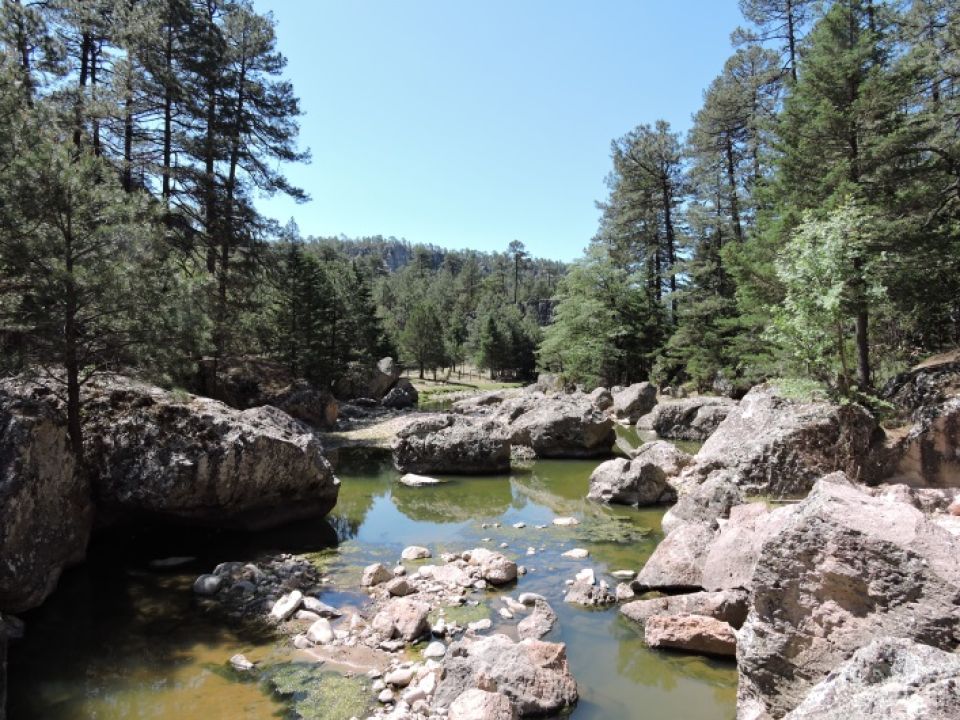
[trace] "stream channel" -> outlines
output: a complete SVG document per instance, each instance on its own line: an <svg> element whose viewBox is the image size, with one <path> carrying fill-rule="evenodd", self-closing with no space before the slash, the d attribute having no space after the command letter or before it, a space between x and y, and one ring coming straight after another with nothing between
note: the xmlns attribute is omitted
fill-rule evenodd
<svg viewBox="0 0 960 720"><path fill-rule="evenodd" d="M530 570L515 586L489 592L465 621L490 616L496 631L518 622L500 620L497 596L529 591L544 594L560 618L547 640L565 642L582 698L570 716L575 720L731 720L735 717L736 664L646 648L638 627L611 608L596 611L563 603L564 581L586 566L615 586L612 570L639 570L662 536L659 524L665 508L607 508L585 501L589 475L599 460L538 460L505 476L447 478L440 486L411 488L400 485L385 450L345 449L330 453L342 482L339 502L330 517L259 534L211 533L170 528L109 533L93 541L85 564L65 572L55 592L42 607L25 615L27 635L10 648L8 720L262 720L268 718L326 718L330 720L363 717L373 699L364 676L350 680L326 668L306 665L285 639L231 624L200 609L190 589L194 578L225 560L253 561L275 552L306 554L324 568L332 589L320 598L331 605L362 607L364 596L359 587L360 570L376 560L393 565L406 545L425 545L438 554L484 546L502 550ZM258 679L244 679L229 667L228 659L239 651L262 667ZM581 521L576 527L552 527L553 517L573 515ZM564 559L562 553L577 546L590 551L586 560ZM617 444L638 442L629 431L621 433ZM308 673L289 678L291 669Z"/></svg>

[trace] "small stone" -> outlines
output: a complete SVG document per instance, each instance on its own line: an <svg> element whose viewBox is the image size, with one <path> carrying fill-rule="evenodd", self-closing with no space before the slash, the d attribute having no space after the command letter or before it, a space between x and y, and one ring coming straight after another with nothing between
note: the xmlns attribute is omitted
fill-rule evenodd
<svg viewBox="0 0 960 720"><path fill-rule="evenodd" d="M318 644L328 644L334 640L334 634L329 621L325 617L318 620L308 629L307 634L308 639Z"/></svg>
<svg viewBox="0 0 960 720"><path fill-rule="evenodd" d="M276 620L281 621L288 620L299 607L303 598L303 594L298 590L294 590L276 601L270 612L270 617Z"/></svg>
<svg viewBox="0 0 960 720"><path fill-rule="evenodd" d="M553 524L557 526L574 526L579 524L579 520L573 517L558 517L553 519Z"/></svg>
<svg viewBox="0 0 960 720"><path fill-rule="evenodd" d="M406 578L401 577L397 577L386 583L385 588L391 596L399 597L403 597L411 594L415 591Z"/></svg>
<svg viewBox="0 0 960 720"><path fill-rule="evenodd" d="M585 549L581 548L575 548L562 553L563 557L574 559L584 559L589 556L589 551Z"/></svg>
<svg viewBox="0 0 960 720"><path fill-rule="evenodd" d="M388 703L392 703L394 700L394 695L393 691L388 688L384 688L378 695L378 701L385 704Z"/></svg>
<svg viewBox="0 0 960 720"><path fill-rule="evenodd" d="M536 549L533 547L528 547L526 551L526 555L530 556L536 554Z"/></svg>
<svg viewBox="0 0 960 720"><path fill-rule="evenodd" d="M526 523L521 521L521 522L514 523L513 526L516 529L522 529L526 527Z"/></svg>
<svg viewBox="0 0 960 720"><path fill-rule="evenodd" d="M407 473L400 478L399 482L410 487L421 487L441 484L442 481L436 478L420 475L413 473Z"/></svg>
<svg viewBox="0 0 960 720"><path fill-rule="evenodd" d="M636 598L636 594L631 585L627 583L619 583L615 589L615 600L618 602L624 602Z"/></svg>
<svg viewBox="0 0 960 720"><path fill-rule="evenodd" d="M361 579L361 586L368 587L378 585L391 579L393 575L382 563L374 563L364 568Z"/></svg>
<svg viewBox="0 0 960 720"><path fill-rule="evenodd" d="M195 581L193 585L193 591L197 594L207 596L214 595L220 588L222 584L222 577L211 574L205 574L199 576Z"/></svg>
<svg viewBox="0 0 960 720"><path fill-rule="evenodd" d="M396 577L404 577L407 573L407 569L402 565L398 565L393 568L393 575Z"/></svg>
<svg viewBox="0 0 960 720"><path fill-rule="evenodd" d="M492 622L489 618L485 618L480 620L468 623L468 629L474 632L480 632L488 630L492 627Z"/></svg>
<svg viewBox="0 0 960 720"><path fill-rule="evenodd" d="M316 597L305 595L302 600L302 604L305 609L316 614L321 617L332 618L340 617L343 612L317 599Z"/></svg>
<svg viewBox="0 0 960 720"><path fill-rule="evenodd" d="M632 580L636 575L635 571L629 570L618 570L611 573L614 578L622 580Z"/></svg>
<svg viewBox="0 0 960 720"><path fill-rule="evenodd" d="M509 547L508 543L504 542L501 542L499 546L501 548L505 548Z"/></svg>
<svg viewBox="0 0 960 720"><path fill-rule="evenodd" d="M584 583L590 585L594 585L596 582L595 574L592 568L585 568L578 572L575 577L575 582Z"/></svg>
<svg viewBox="0 0 960 720"><path fill-rule="evenodd" d="M502 618L506 620L510 620L514 618L513 613L509 610L505 608L500 608L498 613Z"/></svg>
<svg viewBox="0 0 960 720"><path fill-rule="evenodd" d="M545 529L549 526L543 524L539 524L535 526L537 530L538 529Z"/></svg>
<svg viewBox="0 0 960 720"><path fill-rule="evenodd" d="M254 669L255 665L242 654L236 654L230 658L229 662L233 668L239 671L246 672Z"/></svg>
<svg viewBox="0 0 960 720"><path fill-rule="evenodd" d="M446 653L446 648L444 644L435 640L434 642L429 643L422 653L425 658L442 658Z"/></svg>
<svg viewBox="0 0 960 720"><path fill-rule="evenodd" d="M404 549L401 554L401 558L404 560L415 560L426 559L432 557L432 553L428 548L420 546L409 546Z"/></svg>
<svg viewBox="0 0 960 720"><path fill-rule="evenodd" d="M525 606L534 606L537 600L546 601L545 597L539 594L530 592L520 593L518 597L518 602Z"/></svg>
<svg viewBox="0 0 960 720"><path fill-rule="evenodd" d="M307 621L312 623L322 618L317 614L311 611L305 610L298 610L294 615L294 619L302 621Z"/></svg>
<svg viewBox="0 0 960 720"><path fill-rule="evenodd" d="M293 644L295 648L303 650L309 648L313 645L305 635L300 634L293 637Z"/></svg>
<svg viewBox="0 0 960 720"><path fill-rule="evenodd" d="M376 693L380 692L386 688L385 682L381 679L377 679L372 686L372 691Z"/></svg>
<svg viewBox="0 0 960 720"><path fill-rule="evenodd" d="M414 669L407 667L409 668L398 668L389 672L385 675L384 680L388 685L392 685L398 687L405 687L410 684L415 674Z"/></svg>

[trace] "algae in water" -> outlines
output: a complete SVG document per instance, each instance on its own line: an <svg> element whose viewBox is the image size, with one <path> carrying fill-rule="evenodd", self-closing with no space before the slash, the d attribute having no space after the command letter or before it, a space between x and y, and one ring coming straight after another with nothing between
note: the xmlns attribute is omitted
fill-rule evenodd
<svg viewBox="0 0 960 720"><path fill-rule="evenodd" d="M276 666L269 675L267 681L275 692L290 702L293 716L296 720L344 720L365 715L370 705L370 692L364 681L321 670L318 666L304 663L289 663Z"/></svg>

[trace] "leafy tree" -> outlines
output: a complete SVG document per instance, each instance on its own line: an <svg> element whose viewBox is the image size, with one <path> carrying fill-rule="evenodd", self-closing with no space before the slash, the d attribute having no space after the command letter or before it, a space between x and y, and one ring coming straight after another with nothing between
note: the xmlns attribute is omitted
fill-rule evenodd
<svg viewBox="0 0 960 720"><path fill-rule="evenodd" d="M771 335L787 350L787 356L804 375L833 383L841 393L846 394L852 389L854 375L851 348L855 340L857 317L865 297L875 309L885 304L886 290L882 284L882 257L874 252L873 246L879 235L879 225L875 214L849 201L821 219L812 212L807 213L777 263L777 272L786 289L784 301L775 316L775 328Z"/></svg>

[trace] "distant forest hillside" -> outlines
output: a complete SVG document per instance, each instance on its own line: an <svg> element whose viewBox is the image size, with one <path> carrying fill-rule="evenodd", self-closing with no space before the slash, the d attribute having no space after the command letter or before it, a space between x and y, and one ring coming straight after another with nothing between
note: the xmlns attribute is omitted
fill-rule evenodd
<svg viewBox="0 0 960 720"><path fill-rule="evenodd" d="M301 245L305 253L333 273L347 261L358 275L367 278L377 318L385 337L384 347L418 370L451 367L468 362L491 372L492 377L531 378L536 372L535 351L541 339L541 328L552 322L553 298L567 267L561 262L530 257L520 241L512 241L504 252L483 252L472 250L451 250L389 237L376 236L353 239L342 236L301 238L294 222L284 230L282 243Z"/></svg>

